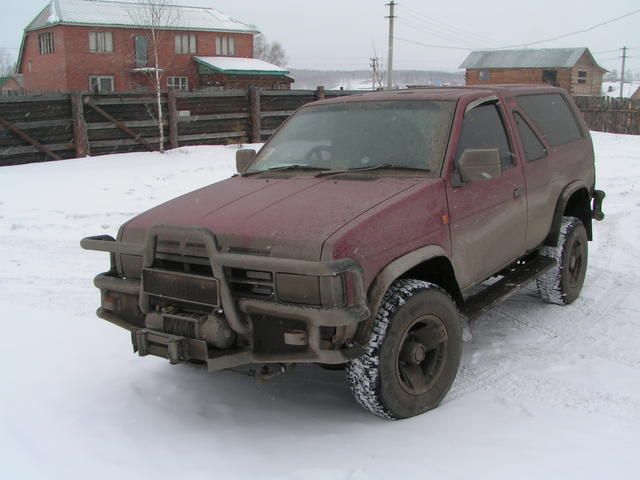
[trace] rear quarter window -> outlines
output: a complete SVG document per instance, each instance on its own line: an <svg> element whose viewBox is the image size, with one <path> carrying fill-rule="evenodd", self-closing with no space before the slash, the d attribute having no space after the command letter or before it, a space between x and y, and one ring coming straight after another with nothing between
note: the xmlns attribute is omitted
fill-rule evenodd
<svg viewBox="0 0 640 480"><path fill-rule="evenodd" d="M517 102L522 109L532 120L551 146L558 146L570 143L583 138L582 132L575 116L564 98L561 94L553 93L549 94L544 94L526 95L517 97Z"/></svg>

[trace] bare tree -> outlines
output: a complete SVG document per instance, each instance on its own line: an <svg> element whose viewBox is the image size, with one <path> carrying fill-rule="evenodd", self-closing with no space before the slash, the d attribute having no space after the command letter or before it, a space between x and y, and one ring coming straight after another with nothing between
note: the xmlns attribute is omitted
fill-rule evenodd
<svg viewBox="0 0 640 480"><path fill-rule="evenodd" d="M11 54L4 48L0 48L0 76L9 76L15 74L15 62Z"/></svg>
<svg viewBox="0 0 640 480"><path fill-rule="evenodd" d="M165 134L163 120L162 89L164 68L174 59L160 58L161 46L167 31L179 24L180 12L171 0L138 0L137 7L131 10L132 19L145 33L147 48L147 54L150 53L151 59L151 68L141 68L148 76L155 95L157 115L157 120L159 135L159 151L164 153Z"/></svg>
<svg viewBox="0 0 640 480"><path fill-rule="evenodd" d="M279 66L282 67L286 67L288 60L286 53L282 45L276 41L270 43L262 33L255 36L254 43L254 57Z"/></svg>

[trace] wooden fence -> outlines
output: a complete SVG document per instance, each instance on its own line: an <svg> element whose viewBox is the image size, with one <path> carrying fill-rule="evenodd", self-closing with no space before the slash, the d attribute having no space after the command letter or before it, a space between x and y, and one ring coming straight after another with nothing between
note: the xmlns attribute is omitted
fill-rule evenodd
<svg viewBox="0 0 640 480"><path fill-rule="evenodd" d="M156 99L148 94L91 95L85 94L10 97L0 98L0 166L105 154L152 150L157 150L159 145ZM264 91L255 89L231 91L182 93L172 92L162 96L166 149L188 145L260 142L266 140L284 120L302 105L320 99L352 94L347 91L326 91L321 87L314 91ZM586 97L577 97L576 101L591 129L617 133L640 134L640 102L636 101Z"/></svg>
<svg viewBox="0 0 640 480"><path fill-rule="evenodd" d="M640 101L628 99L619 99L607 97L575 97L576 103L582 112L586 122L591 130L614 133L640 135Z"/></svg>
<svg viewBox="0 0 640 480"><path fill-rule="evenodd" d="M148 94L90 95L79 94L14 97L0 98L0 166L126 152L158 150L160 141L157 117L157 99ZM263 142L299 107L315 100L353 94L347 91L326 91L320 86L317 90L279 91L265 91L256 89L213 92L171 92L162 96L163 124L165 128L165 149L188 145Z"/></svg>

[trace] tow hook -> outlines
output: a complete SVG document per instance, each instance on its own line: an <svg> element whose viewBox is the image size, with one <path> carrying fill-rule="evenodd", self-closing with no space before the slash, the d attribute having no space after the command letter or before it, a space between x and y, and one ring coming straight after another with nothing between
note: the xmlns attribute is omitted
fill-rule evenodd
<svg viewBox="0 0 640 480"><path fill-rule="evenodd" d="M265 364L258 373L254 368L249 371L249 375L258 379L262 381L267 381L279 376L287 373L293 370L296 364Z"/></svg>

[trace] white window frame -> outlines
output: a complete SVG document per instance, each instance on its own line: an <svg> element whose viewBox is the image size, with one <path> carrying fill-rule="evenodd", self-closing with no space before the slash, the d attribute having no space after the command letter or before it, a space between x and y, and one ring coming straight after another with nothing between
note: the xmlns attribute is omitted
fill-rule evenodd
<svg viewBox="0 0 640 480"><path fill-rule="evenodd" d="M95 92L93 84L94 79L98 87L98 93L104 93L106 94L115 92L115 77L112 75L89 75L89 92ZM102 86L102 80L110 80L111 84L111 89L108 91L103 91Z"/></svg>
<svg viewBox="0 0 640 480"><path fill-rule="evenodd" d="M479 80L482 81L490 81L491 79L491 71L489 70L484 69L479 71Z"/></svg>
<svg viewBox="0 0 640 480"><path fill-rule="evenodd" d="M220 37L216 37L216 56L235 56L236 54L235 37L224 36Z"/></svg>
<svg viewBox="0 0 640 480"><path fill-rule="evenodd" d="M197 54L197 36L194 34L179 34L175 36L175 54Z"/></svg>
<svg viewBox="0 0 640 480"><path fill-rule="evenodd" d="M173 88L174 90L187 91L189 90L189 81L188 77L184 76L171 76L167 78L167 84L168 88Z"/></svg>
<svg viewBox="0 0 640 480"><path fill-rule="evenodd" d="M113 53L113 36L112 32L106 31L93 31L89 33L89 51L92 53Z"/></svg>
<svg viewBox="0 0 640 480"><path fill-rule="evenodd" d="M44 32L46 33L39 34L38 37L40 55L46 55L55 53L55 49L54 34L53 32Z"/></svg>

